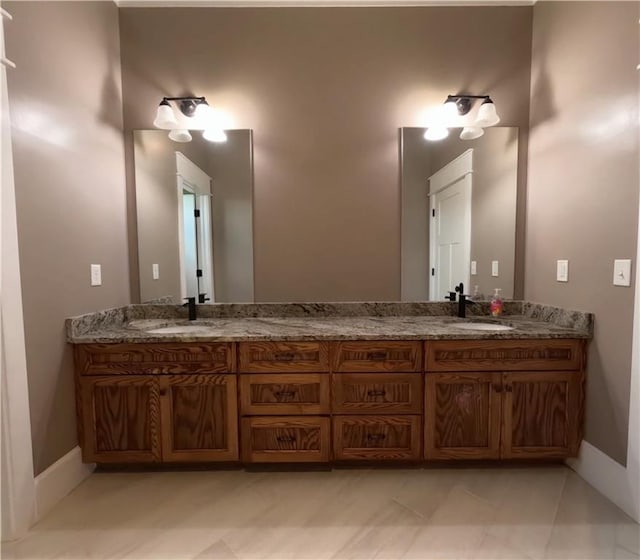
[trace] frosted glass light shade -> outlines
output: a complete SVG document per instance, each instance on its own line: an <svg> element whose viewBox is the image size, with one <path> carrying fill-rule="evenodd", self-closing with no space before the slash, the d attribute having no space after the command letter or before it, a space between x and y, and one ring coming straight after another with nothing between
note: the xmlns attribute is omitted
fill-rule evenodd
<svg viewBox="0 0 640 560"><path fill-rule="evenodd" d="M442 115L443 123L445 126L454 124L459 117L460 116L456 102L453 100L449 100L445 102L442 108Z"/></svg>
<svg viewBox="0 0 640 560"><path fill-rule="evenodd" d="M176 127L178 124L174 114L173 110L167 100L163 100L158 107L156 117L153 123L155 127L163 129L170 129Z"/></svg>
<svg viewBox="0 0 640 560"><path fill-rule="evenodd" d="M480 127L474 126L469 127L464 127L460 135L460 139L465 140L471 140L476 139L480 137L484 134L484 129Z"/></svg>
<svg viewBox="0 0 640 560"><path fill-rule="evenodd" d="M424 137L426 140L433 141L441 140L445 138L449 135L449 130L445 127L439 126L428 127L424 134Z"/></svg>
<svg viewBox="0 0 640 560"><path fill-rule="evenodd" d="M227 141L227 136L224 130L219 128L209 128L204 130L203 134L203 138L208 141L212 142L221 143Z"/></svg>
<svg viewBox="0 0 640 560"><path fill-rule="evenodd" d="M206 101L201 101L196 107L193 117L196 121L198 125L205 130L212 120L214 115L212 109Z"/></svg>
<svg viewBox="0 0 640 560"><path fill-rule="evenodd" d="M477 119L474 126L481 127L487 127L496 125L500 122L500 118L497 113L495 106L493 102L489 100L485 100L480 107L478 111Z"/></svg>
<svg viewBox="0 0 640 560"><path fill-rule="evenodd" d="M169 134L169 138L174 141L184 143L189 142L193 139L189 131L184 129L173 129Z"/></svg>

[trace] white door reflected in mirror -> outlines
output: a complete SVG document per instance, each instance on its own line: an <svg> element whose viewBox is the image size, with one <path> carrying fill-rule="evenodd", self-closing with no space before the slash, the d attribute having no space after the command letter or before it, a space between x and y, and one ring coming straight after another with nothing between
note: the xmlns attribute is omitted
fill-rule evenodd
<svg viewBox="0 0 640 560"><path fill-rule="evenodd" d="M194 297L202 299L207 298L211 301L215 301L213 290L214 282L211 213L211 178L186 156L180 152L176 152L176 170L180 215L179 238L181 293L182 298Z"/></svg>

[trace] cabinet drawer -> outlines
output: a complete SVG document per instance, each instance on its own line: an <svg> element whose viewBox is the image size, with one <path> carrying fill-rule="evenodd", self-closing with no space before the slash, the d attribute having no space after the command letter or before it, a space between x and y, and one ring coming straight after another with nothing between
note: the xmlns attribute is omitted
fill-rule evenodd
<svg viewBox="0 0 640 560"><path fill-rule="evenodd" d="M328 462L330 454L330 420L326 417L303 417L299 416L282 418L275 417L263 418L259 417L242 419L242 453L243 461L260 463L269 462Z"/></svg>
<svg viewBox="0 0 640 560"><path fill-rule="evenodd" d="M116 344L88 344L75 346L75 357L76 369L80 375L135 374L225 373L235 372L235 361L232 343L182 343L136 344L118 343Z"/></svg>
<svg viewBox="0 0 640 560"><path fill-rule="evenodd" d="M332 369L336 372L419 372L422 368L422 342L394 341L368 341L366 342L340 342L332 344Z"/></svg>
<svg viewBox="0 0 640 560"><path fill-rule="evenodd" d="M360 460L364 459L379 460L418 460L421 456L421 433L420 426L422 417L417 415L405 416L334 416L333 421L334 443L334 455L336 460Z"/></svg>
<svg viewBox="0 0 640 560"><path fill-rule="evenodd" d="M562 339L543 339L539 340L489 340L431 341L426 343L426 372L453 371L488 371L575 370L582 368L584 343L580 340Z"/></svg>
<svg viewBox="0 0 640 560"><path fill-rule="evenodd" d="M252 374L240 376L240 393L241 413L245 415L271 415L328 414L330 410L330 387L328 374Z"/></svg>
<svg viewBox="0 0 640 560"><path fill-rule="evenodd" d="M338 413L362 413L370 412L404 414L411 413L418 414L422 413L422 376L413 374L397 374L387 375L378 373L364 374L357 373L355 374L334 374L333 379L333 412Z"/></svg>
<svg viewBox="0 0 640 560"><path fill-rule="evenodd" d="M324 372L329 370L328 349L328 344L320 342L240 342L239 351L240 371L244 373L306 372Z"/></svg>

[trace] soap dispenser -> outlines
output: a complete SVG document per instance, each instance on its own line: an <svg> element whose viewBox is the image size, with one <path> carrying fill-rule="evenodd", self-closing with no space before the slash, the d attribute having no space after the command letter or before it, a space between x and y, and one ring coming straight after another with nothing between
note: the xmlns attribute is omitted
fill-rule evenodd
<svg viewBox="0 0 640 560"><path fill-rule="evenodd" d="M490 311L491 315L495 317L501 315L503 311L503 301L500 295L501 288L495 288L493 296L490 303Z"/></svg>

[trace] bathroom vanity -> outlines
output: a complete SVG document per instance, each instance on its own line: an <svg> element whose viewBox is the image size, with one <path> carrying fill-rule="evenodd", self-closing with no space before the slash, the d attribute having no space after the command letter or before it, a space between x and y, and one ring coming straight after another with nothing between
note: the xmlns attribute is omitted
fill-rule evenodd
<svg viewBox="0 0 640 560"><path fill-rule="evenodd" d="M482 315L466 320L450 316L448 304L332 304L299 306L276 312L267 305L208 306L210 316L191 323L179 317L183 310L175 306L135 306L68 320L68 333L75 350L79 439L84 461L101 464L160 463L309 463L453 461L475 459L561 459L577 455L582 434L586 345L590 336L592 316L519 302L510 302L510 312L497 323Z"/></svg>

